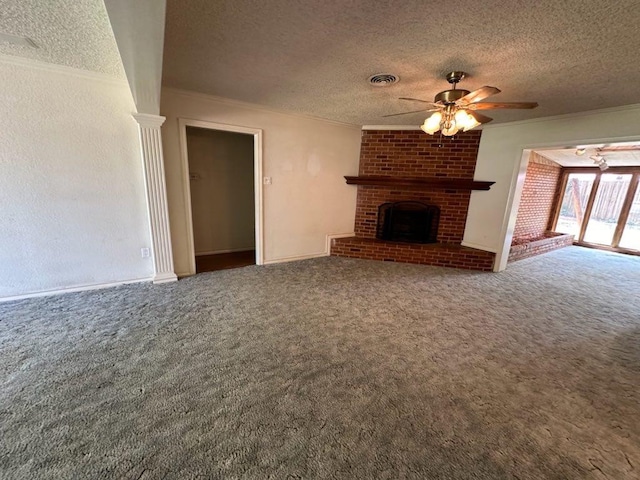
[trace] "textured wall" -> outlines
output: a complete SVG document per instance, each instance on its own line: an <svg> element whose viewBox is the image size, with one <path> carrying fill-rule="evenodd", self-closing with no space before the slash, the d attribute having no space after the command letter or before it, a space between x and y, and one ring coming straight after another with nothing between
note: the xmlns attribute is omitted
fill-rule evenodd
<svg viewBox="0 0 640 480"><path fill-rule="evenodd" d="M529 155L523 150L548 146L587 145L597 143L610 143L622 141L639 141L640 105L619 108L573 115L508 124L487 125L483 128L475 174L476 179L496 181L489 192L472 192L464 238L465 244L497 252L497 270L503 270L506 265L526 170L523 166L523 155Z"/></svg>
<svg viewBox="0 0 640 480"><path fill-rule="evenodd" d="M11 296L55 289L147 278L153 273L151 259L141 259L140 248L150 246L149 228L136 122L131 117L134 105L126 83L91 78L80 74L64 73L45 67L31 67L0 63L0 132L0 226L0 296Z"/></svg>
<svg viewBox="0 0 640 480"><path fill-rule="evenodd" d="M254 148L252 135L187 127L187 137L190 175L194 177L190 182L195 252L201 254L239 250L250 250L255 248L254 222Z"/></svg>
<svg viewBox="0 0 640 480"><path fill-rule="evenodd" d="M263 195L264 207L264 261L269 262L326 254L326 235L353 232L356 189L346 184L343 176L357 174L361 131L358 127L274 111L254 106L203 95L167 89L163 91L161 114L168 117L162 129L174 258L177 274L189 272L187 222L180 152L178 117L259 129L263 129L263 175L272 178L272 185L264 185Z"/></svg>
<svg viewBox="0 0 640 480"><path fill-rule="evenodd" d="M405 176L427 178L456 178L473 179L478 146L481 132L473 131L459 134L450 139L446 138L441 142L438 136L431 136L419 131L369 130L363 132L360 161L359 175ZM386 202L413 200L440 206L441 212L438 242L460 243L463 237L470 195L470 191L458 190L433 190L425 191L374 186L359 186L356 211L355 232L358 237L375 238L378 206Z"/></svg>
<svg viewBox="0 0 640 480"><path fill-rule="evenodd" d="M549 223L556 197L556 192L562 169L559 165L543 158L532 152L525 179L513 234L513 239L533 238L542 236L549 227Z"/></svg>

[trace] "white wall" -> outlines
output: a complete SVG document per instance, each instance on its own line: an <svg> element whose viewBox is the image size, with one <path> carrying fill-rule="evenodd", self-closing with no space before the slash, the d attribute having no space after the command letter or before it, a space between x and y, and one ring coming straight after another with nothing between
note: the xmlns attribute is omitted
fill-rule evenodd
<svg viewBox="0 0 640 480"><path fill-rule="evenodd" d="M178 123L178 117L259 129L263 129L263 176L272 177L272 185L264 185L264 263L308 256L326 255L326 235L353 232L356 196L356 188L345 184L344 175L357 175L361 134L360 127L340 124L302 116L283 113L227 100L163 88L160 113L168 118L162 128L174 260L177 274L183 274L189 270L187 222L181 166Z"/></svg>
<svg viewBox="0 0 640 480"><path fill-rule="evenodd" d="M254 177L254 137L250 135L191 127L187 127L188 159L189 163L191 200L195 251L196 255L230 251L251 250L255 248Z"/></svg>
<svg viewBox="0 0 640 480"><path fill-rule="evenodd" d="M516 218L518 205L526 172L529 149L550 146L573 146L587 144L640 140L640 105L624 107L513 123L492 125L483 128L475 174L475 180L496 181L489 192L472 192L463 244L497 253L496 269L500 270L505 267Z"/></svg>
<svg viewBox="0 0 640 480"><path fill-rule="evenodd" d="M0 61L0 183L0 298L51 290L149 278L153 272L151 260L141 258L140 247L150 246L149 227L136 123L131 116L134 104L126 82L104 79L96 75L66 68L34 64L4 56Z"/></svg>

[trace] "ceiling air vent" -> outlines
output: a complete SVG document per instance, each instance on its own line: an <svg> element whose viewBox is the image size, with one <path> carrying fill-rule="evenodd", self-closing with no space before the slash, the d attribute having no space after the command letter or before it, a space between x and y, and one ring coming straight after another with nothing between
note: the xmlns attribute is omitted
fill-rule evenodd
<svg viewBox="0 0 640 480"><path fill-rule="evenodd" d="M368 80L371 85L378 87L382 87L389 86L396 83L400 80L398 76L392 74L384 73L376 74L371 76Z"/></svg>

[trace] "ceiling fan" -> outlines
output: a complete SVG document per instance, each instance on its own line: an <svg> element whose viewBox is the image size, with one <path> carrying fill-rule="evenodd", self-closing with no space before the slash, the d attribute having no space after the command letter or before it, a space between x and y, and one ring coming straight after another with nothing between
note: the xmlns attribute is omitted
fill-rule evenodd
<svg viewBox="0 0 640 480"><path fill-rule="evenodd" d="M446 90L437 94L433 102L414 98L400 97L403 100L426 103L431 108L386 115L384 117L396 116L426 111L434 113L428 118L420 128L427 133L432 135L439 130L446 136L454 136L459 130L467 131L482 124L489 122L493 119L480 113L477 110L506 109L530 109L535 108L539 105L534 102L479 102L490 96L500 93L498 87L484 86L471 92L463 89L457 89L457 85L467 74L461 71L453 71L446 75L447 81L453 85L452 89Z"/></svg>

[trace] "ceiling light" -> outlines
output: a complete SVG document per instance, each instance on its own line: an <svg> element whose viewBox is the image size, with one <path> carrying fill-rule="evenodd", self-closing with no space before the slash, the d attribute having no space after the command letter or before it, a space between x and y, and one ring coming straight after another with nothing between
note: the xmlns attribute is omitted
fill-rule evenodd
<svg viewBox="0 0 640 480"><path fill-rule="evenodd" d="M436 112L426 119L421 129L427 133L432 135L439 130L446 136L452 136L461 131L467 131L480 125L481 124L473 114L466 109L453 104L445 106L446 108Z"/></svg>
<svg viewBox="0 0 640 480"><path fill-rule="evenodd" d="M453 104L449 104L444 108L437 111L426 119L421 129L427 133L432 135L439 130L446 136L452 136L461 131L465 132L474 128L482 124L473 111L470 111L466 108Z"/></svg>
<svg viewBox="0 0 640 480"><path fill-rule="evenodd" d="M608 170L609 166L606 162L606 161L605 157L598 152L596 155L591 156L590 159L592 159L594 163L595 164L603 171Z"/></svg>
<svg viewBox="0 0 640 480"><path fill-rule="evenodd" d="M424 132L432 135L440 129L440 125L442 120L442 114L438 111L434 113L428 118L425 120L424 124L420 127Z"/></svg>
<svg viewBox="0 0 640 480"><path fill-rule="evenodd" d="M472 129L480 125L481 125L481 123L475 116L473 112L467 112L467 116L466 114L467 119L466 124L464 127L463 131L467 131Z"/></svg>
<svg viewBox="0 0 640 480"><path fill-rule="evenodd" d="M586 148L582 147L578 147L575 152L575 155L580 156L584 155L586 151Z"/></svg>

